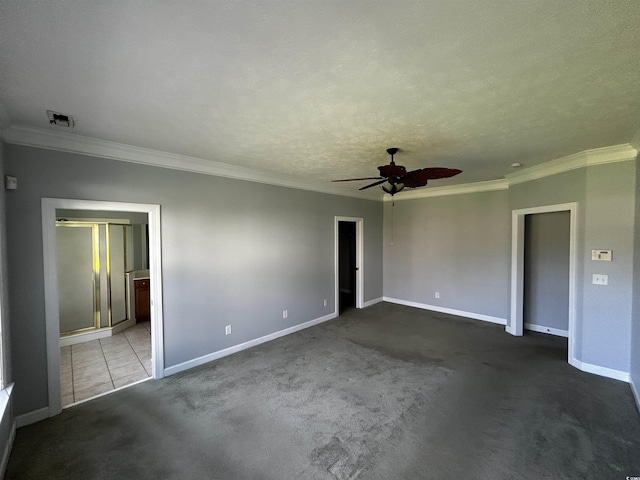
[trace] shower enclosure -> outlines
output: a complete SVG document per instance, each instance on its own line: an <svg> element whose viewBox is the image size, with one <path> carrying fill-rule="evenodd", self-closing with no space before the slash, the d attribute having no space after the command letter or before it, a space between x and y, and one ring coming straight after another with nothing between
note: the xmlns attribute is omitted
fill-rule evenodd
<svg viewBox="0 0 640 480"><path fill-rule="evenodd" d="M56 229L59 295L59 310L61 345L78 343L112 335L135 323L135 319L127 319L126 272L133 270L134 234L134 225L99 221L56 221Z"/></svg>

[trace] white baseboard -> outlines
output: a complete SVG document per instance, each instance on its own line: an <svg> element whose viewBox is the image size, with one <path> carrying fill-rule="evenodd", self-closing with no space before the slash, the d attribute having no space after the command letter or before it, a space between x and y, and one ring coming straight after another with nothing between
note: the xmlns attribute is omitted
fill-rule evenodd
<svg viewBox="0 0 640 480"><path fill-rule="evenodd" d="M437 306L393 298L384 296L383 301L423 309L469 318L503 325L507 325L507 320L502 318L458 310Z"/></svg>
<svg viewBox="0 0 640 480"><path fill-rule="evenodd" d="M316 319L275 332L271 334L230 347L225 349L202 356L164 369L164 375L167 376L181 372L221 358L241 351L279 338L330 320L336 318L337 314L335 312Z"/></svg>
<svg viewBox="0 0 640 480"><path fill-rule="evenodd" d="M363 303L362 308L366 308L383 301L383 297L379 297L372 300L367 301Z"/></svg>
<svg viewBox="0 0 640 480"><path fill-rule="evenodd" d="M537 332L545 333L549 334L563 337L568 338L568 331L539 325L525 323L524 326L525 329Z"/></svg>
<svg viewBox="0 0 640 480"><path fill-rule="evenodd" d="M570 364L575 367L582 371L626 382L630 382L630 374L626 372L609 368L583 362L574 358L569 360Z"/></svg>
<svg viewBox="0 0 640 480"><path fill-rule="evenodd" d="M45 419L49 418L49 407L45 407L40 409L39 409L16 417L16 427L19 428L32 424Z"/></svg>

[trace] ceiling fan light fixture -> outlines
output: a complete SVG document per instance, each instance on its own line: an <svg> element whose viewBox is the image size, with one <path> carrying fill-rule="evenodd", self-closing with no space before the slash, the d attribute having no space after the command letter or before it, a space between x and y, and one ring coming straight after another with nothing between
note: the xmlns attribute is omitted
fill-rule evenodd
<svg viewBox="0 0 640 480"><path fill-rule="evenodd" d="M386 192L388 194L392 195L392 196L401 191L404 189L405 185L401 183L393 183L395 184L390 184L388 185L384 184L381 186L382 190Z"/></svg>

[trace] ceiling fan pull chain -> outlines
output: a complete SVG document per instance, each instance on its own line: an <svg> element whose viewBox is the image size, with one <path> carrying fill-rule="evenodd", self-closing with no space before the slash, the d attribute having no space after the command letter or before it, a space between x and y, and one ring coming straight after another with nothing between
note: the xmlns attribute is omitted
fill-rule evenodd
<svg viewBox="0 0 640 480"><path fill-rule="evenodd" d="M392 210L391 214L392 220L392 224L391 241L391 245L395 244L394 243L394 215L395 203L396 202L392 201Z"/></svg>

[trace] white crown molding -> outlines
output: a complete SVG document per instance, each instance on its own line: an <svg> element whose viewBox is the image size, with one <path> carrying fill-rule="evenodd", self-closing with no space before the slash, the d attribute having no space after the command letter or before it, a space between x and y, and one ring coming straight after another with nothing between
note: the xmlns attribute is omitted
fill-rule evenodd
<svg viewBox="0 0 640 480"><path fill-rule="evenodd" d="M629 144L621 144L612 146L588 150L583 151L509 174L505 175L509 185L514 185L581 168L591 166L633 160L637 157L638 151Z"/></svg>
<svg viewBox="0 0 640 480"><path fill-rule="evenodd" d="M373 191L361 192L338 185L321 183L254 170L238 166L113 142L69 133L19 125L12 125L0 132L0 138L7 143L74 153L126 162L216 176L303 190L377 201L398 201L441 196L505 190L512 185L530 181L580 168L635 159L639 151L630 144L623 144L584 151L505 175L503 179L406 191L393 197L387 194L383 197L375 195Z"/></svg>
<svg viewBox="0 0 640 480"><path fill-rule="evenodd" d="M423 198L463 194L504 190L508 189L508 182L504 179L495 180L438 187L433 187L425 189L404 191L396 196L385 194L383 200L384 202L408 200Z"/></svg>
<svg viewBox="0 0 640 480"><path fill-rule="evenodd" d="M1 132L0 138L6 143L80 154L145 165L242 180L285 187L364 199L380 201L380 197L372 197L370 193L355 191L333 184L324 184L250 169L228 164L117 143L79 135L19 125L13 125Z"/></svg>

